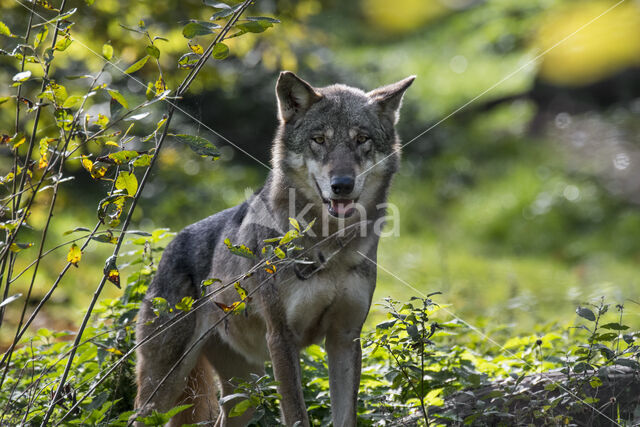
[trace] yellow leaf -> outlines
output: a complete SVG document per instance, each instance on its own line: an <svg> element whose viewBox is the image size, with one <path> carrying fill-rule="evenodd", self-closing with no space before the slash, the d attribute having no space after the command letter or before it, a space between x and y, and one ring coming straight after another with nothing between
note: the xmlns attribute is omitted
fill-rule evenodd
<svg viewBox="0 0 640 427"><path fill-rule="evenodd" d="M82 253L79 247L74 243L71 247L67 255L67 261L73 265L77 267L79 262L80 262L82 255Z"/></svg>
<svg viewBox="0 0 640 427"><path fill-rule="evenodd" d="M82 158L82 166L89 172L91 172L93 166L93 162L86 156L83 155Z"/></svg>
<svg viewBox="0 0 640 427"><path fill-rule="evenodd" d="M11 244L10 249L13 252L18 252L24 249L31 248L29 247L33 246L33 243L25 243L27 244L19 243L15 243L15 242Z"/></svg>
<svg viewBox="0 0 640 427"><path fill-rule="evenodd" d="M38 164L40 169L45 168L48 164L48 154L49 142L52 140L47 138L42 138L40 141L39 146L39 150L41 157Z"/></svg>
<svg viewBox="0 0 640 427"><path fill-rule="evenodd" d="M165 91L166 90L166 86L164 81L161 75L155 83L155 87L156 95L158 95Z"/></svg>
<svg viewBox="0 0 640 427"><path fill-rule="evenodd" d="M21 138L21 139L13 144L13 147L14 149L17 148L25 142L26 138L24 137Z"/></svg>
<svg viewBox="0 0 640 427"><path fill-rule="evenodd" d="M109 348L108 348L105 350L111 353L120 356L124 354L119 350L115 348L111 347Z"/></svg>
<svg viewBox="0 0 640 427"><path fill-rule="evenodd" d="M189 46L192 51L196 54L198 55L202 55L204 52L204 50L202 46L198 44L193 44L189 43Z"/></svg>
<svg viewBox="0 0 640 427"><path fill-rule="evenodd" d="M120 288L120 279L119 270L117 269L112 269L108 272L107 279L114 284L119 288Z"/></svg>
<svg viewBox="0 0 640 427"><path fill-rule="evenodd" d="M106 127L109 121L109 118L106 116L102 114L98 114L98 118L95 122L95 124L99 126L103 129Z"/></svg>

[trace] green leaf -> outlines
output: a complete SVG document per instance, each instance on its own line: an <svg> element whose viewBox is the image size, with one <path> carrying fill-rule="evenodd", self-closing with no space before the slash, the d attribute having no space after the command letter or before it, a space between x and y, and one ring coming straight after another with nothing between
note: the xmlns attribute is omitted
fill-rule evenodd
<svg viewBox="0 0 640 427"><path fill-rule="evenodd" d="M576 313L581 317L586 319L590 321L595 321L596 319L595 315L594 315L593 311L588 308L584 307L579 307L576 309Z"/></svg>
<svg viewBox="0 0 640 427"><path fill-rule="evenodd" d="M64 37L57 41L54 47L54 50L63 51L65 50L72 44L73 40L69 37Z"/></svg>
<svg viewBox="0 0 640 427"><path fill-rule="evenodd" d="M182 300L175 305L175 308L182 311L186 312L190 311L194 302L193 298L189 296L187 296L182 298Z"/></svg>
<svg viewBox="0 0 640 427"><path fill-rule="evenodd" d="M214 59L216 59L221 60L226 58L229 54L229 50L228 46L221 42L215 45L212 51L212 55Z"/></svg>
<svg viewBox="0 0 640 427"><path fill-rule="evenodd" d="M44 25L36 35L34 42L34 48L36 48L46 39L48 32L48 27Z"/></svg>
<svg viewBox="0 0 640 427"><path fill-rule="evenodd" d="M249 21L235 24L236 27L246 33L259 33L263 32L268 28L273 26L273 23L265 20L259 21Z"/></svg>
<svg viewBox="0 0 640 427"><path fill-rule="evenodd" d="M237 11L242 7L242 3L241 3L229 8L224 8L218 12L211 16L210 20L216 20L224 18L229 16L233 14ZM206 0L205 3L206 5Z"/></svg>
<svg viewBox="0 0 640 427"><path fill-rule="evenodd" d="M64 108L73 108L79 105L82 101L83 97L74 95L74 96L67 97L62 106Z"/></svg>
<svg viewBox="0 0 640 427"><path fill-rule="evenodd" d="M248 21L254 21L258 22L263 21L271 23L280 23L281 21L275 18L262 16L257 16L253 17L246 17L245 19Z"/></svg>
<svg viewBox="0 0 640 427"><path fill-rule="evenodd" d="M204 4L208 6L220 9L230 9L233 8L229 5L225 3L221 2L208 0L204 0Z"/></svg>
<svg viewBox="0 0 640 427"><path fill-rule="evenodd" d="M149 166L152 157L148 154L143 154L138 157L138 158L134 160L133 165L135 167L144 167Z"/></svg>
<svg viewBox="0 0 640 427"><path fill-rule="evenodd" d="M8 27L8 26L1 21L0 22L0 35L3 35L9 37L18 37L14 35Z"/></svg>
<svg viewBox="0 0 640 427"><path fill-rule="evenodd" d="M190 407L194 405L191 404L184 405L178 406L165 413L161 413L155 410L152 413L152 414L146 417L140 417L136 419L142 422L148 426L162 426L168 423L172 417Z"/></svg>
<svg viewBox="0 0 640 427"><path fill-rule="evenodd" d="M145 49L148 55L156 59L159 59L160 54L160 50L156 47L152 45L148 45Z"/></svg>
<svg viewBox="0 0 640 427"><path fill-rule="evenodd" d="M283 259L287 256L286 255L279 247L275 247L274 250L275 255L279 258L282 259Z"/></svg>
<svg viewBox="0 0 640 427"><path fill-rule="evenodd" d="M111 60L113 56L113 52L114 52L112 45L108 44L104 44L102 48L102 53L103 57L107 59L107 60Z"/></svg>
<svg viewBox="0 0 640 427"><path fill-rule="evenodd" d="M127 68L125 71L126 74L130 74L135 72L137 71L145 65L149 58L149 55L147 55L142 58Z"/></svg>
<svg viewBox="0 0 640 427"><path fill-rule="evenodd" d="M290 217L289 220L290 224L294 227L295 230L299 231L301 230L300 227L299 223L296 218Z"/></svg>
<svg viewBox="0 0 640 427"><path fill-rule="evenodd" d="M134 196L138 188L138 182L136 177L133 173L125 171L121 171L118 176L116 180L115 185L116 189L122 190L126 190L130 196Z"/></svg>
<svg viewBox="0 0 640 427"><path fill-rule="evenodd" d="M195 152L203 157L211 156L213 160L217 160L219 158L219 154L216 147L211 143L202 137L184 134L174 135L174 136L179 142L188 144L191 149Z"/></svg>
<svg viewBox="0 0 640 427"><path fill-rule="evenodd" d="M126 100L117 90L113 89L107 89L107 91L111 96L116 101L125 108L129 108L128 104Z"/></svg>
<svg viewBox="0 0 640 427"><path fill-rule="evenodd" d="M251 259L255 259L255 256L249 248L244 245L233 245L228 237L223 241L232 254L240 256Z"/></svg>
<svg viewBox="0 0 640 427"><path fill-rule="evenodd" d="M247 399L240 402L233 407L229 413L229 417L235 417L243 415L248 409L252 407L251 401Z"/></svg>
<svg viewBox="0 0 640 427"><path fill-rule="evenodd" d="M135 158L140 154L136 151L130 150L123 150L108 154L108 158L112 159L115 163L119 165L128 162Z"/></svg>
<svg viewBox="0 0 640 427"><path fill-rule="evenodd" d="M217 24L205 21L190 21L183 29L183 37L190 39L202 35L212 34L217 29L221 27Z"/></svg>
<svg viewBox="0 0 640 427"><path fill-rule="evenodd" d="M625 330L629 329L629 326L623 325L622 325L619 323L608 323L603 325L600 327L604 329L615 330L619 330L617 331Z"/></svg>
<svg viewBox="0 0 640 427"><path fill-rule="evenodd" d="M199 59L199 55L190 52L186 54L182 55L178 61L178 67L184 69L189 69L193 68L196 63L197 63Z"/></svg>

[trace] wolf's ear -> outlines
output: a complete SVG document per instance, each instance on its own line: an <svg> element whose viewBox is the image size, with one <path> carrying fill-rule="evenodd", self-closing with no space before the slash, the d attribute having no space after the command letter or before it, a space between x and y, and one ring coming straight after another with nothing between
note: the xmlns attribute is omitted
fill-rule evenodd
<svg viewBox="0 0 640 427"><path fill-rule="evenodd" d="M310 108L315 102L319 101L322 97L312 86L291 72L287 71L281 72L276 85L276 92L278 101L279 117L284 122L288 122L298 117Z"/></svg>
<svg viewBox="0 0 640 427"><path fill-rule="evenodd" d="M401 106L404 93L408 87L412 84L415 79L415 76L411 76L392 84L378 88L367 93L373 102L378 105L381 113L390 116L394 124L399 120L399 110Z"/></svg>

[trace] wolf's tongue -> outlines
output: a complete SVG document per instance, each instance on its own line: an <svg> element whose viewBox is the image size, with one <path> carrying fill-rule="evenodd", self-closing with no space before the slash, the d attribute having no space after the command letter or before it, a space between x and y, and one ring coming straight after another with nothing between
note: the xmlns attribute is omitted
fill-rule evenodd
<svg viewBox="0 0 640 427"><path fill-rule="evenodd" d="M353 201L351 200L346 199L342 200L331 199L331 207L334 212L341 215L345 214L351 210Z"/></svg>

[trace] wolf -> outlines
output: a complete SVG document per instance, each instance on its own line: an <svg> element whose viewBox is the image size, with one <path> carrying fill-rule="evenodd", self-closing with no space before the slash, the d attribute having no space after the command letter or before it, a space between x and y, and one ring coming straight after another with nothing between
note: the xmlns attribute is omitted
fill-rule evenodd
<svg viewBox="0 0 640 427"><path fill-rule="evenodd" d="M178 404L187 403L194 405L171 420L170 425L199 422L225 426L244 425L252 418L250 410L239 417L229 417L229 411L239 400L226 398L220 406L215 395L228 396L235 391L231 378L249 379L252 373L262 374L265 360L271 360L279 394L282 420L285 425L309 426L301 379L300 349L324 340L328 360L332 420L334 426L355 426L361 366L360 332L369 310L376 283L376 255L379 238L379 222L385 220L385 205L392 179L399 166L401 146L396 130L403 95L416 76L367 92L341 84L315 88L291 72L281 72L276 85L279 125L272 146L272 168L263 187L241 204L208 217L183 229L165 250L139 311L137 326L137 414L148 414L153 410L164 412ZM228 243L244 245L252 254L260 254L266 240L289 230L291 217L310 230L295 243L304 250L304 263L291 262L277 269L255 269L256 259L234 255ZM153 300L161 296L172 306L189 296L197 303L176 322L166 322L173 314L155 314ZM226 309L239 300L238 290L227 284L237 282L249 294L243 315L232 315ZM202 282L212 278L218 279L203 292Z"/></svg>

